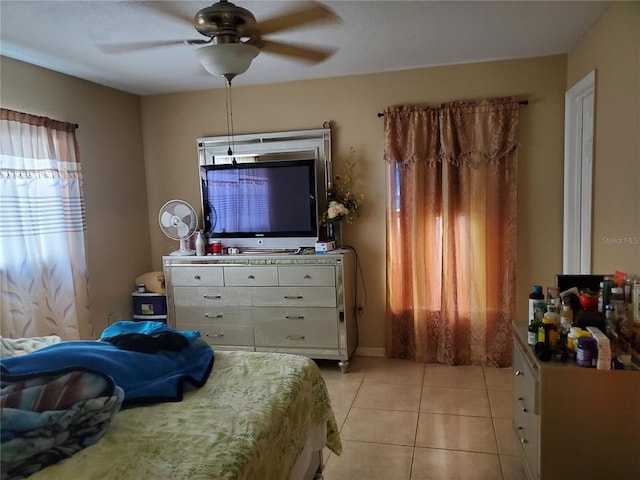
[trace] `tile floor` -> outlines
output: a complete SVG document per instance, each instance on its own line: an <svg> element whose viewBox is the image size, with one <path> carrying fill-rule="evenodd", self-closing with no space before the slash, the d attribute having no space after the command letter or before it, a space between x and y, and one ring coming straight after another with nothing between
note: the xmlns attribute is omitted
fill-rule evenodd
<svg viewBox="0 0 640 480"><path fill-rule="evenodd" d="M353 357L348 374L341 374L336 362L318 362L327 385L343 442L343 452L339 457L325 448L324 457L325 465L324 480L425 480L429 479L500 480L525 480L516 438L511 426L512 368L455 367L433 364L421 364L404 360L368 357Z"/></svg>

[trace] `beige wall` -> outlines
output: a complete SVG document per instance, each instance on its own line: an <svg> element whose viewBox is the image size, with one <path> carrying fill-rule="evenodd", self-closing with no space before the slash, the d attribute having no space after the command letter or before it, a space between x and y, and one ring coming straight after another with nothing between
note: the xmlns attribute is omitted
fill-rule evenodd
<svg viewBox="0 0 640 480"><path fill-rule="evenodd" d="M360 317L360 347L384 347L385 278L385 165L382 160L383 142L383 120L375 115L389 105L413 103L437 104L445 101L515 95L531 102L521 110L521 144L518 183L518 316L526 315L526 300L532 283L553 284L554 276L562 268L562 190L564 94L566 83L566 55L529 59L471 64L261 86L232 88L236 134L318 128L329 119L333 124L333 153L338 172L350 147L356 147L362 188L366 196L361 219L343 229L345 242L356 247L360 258L368 295L367 311ZM165 238L157 227L157 211L170 198L182 198L200 210L196 147L196 137L226 134L224 91L218 88L206 91L143 97L142 108L145 162L147 172L151 245L154 268L161 268L161 256L175 249L175 243Z"/></svg>
<svg viewBox="0 0 640 480"><path fill-rule="evenodd" d="M605 273L617 270L640 274L640 2L616 2L608 9L600 20L569 53L567 71L567 89L573 85L592 70L596 70L596 87L594 161L592 257L592 271Z"/></svg>
<svg viewBox="0 0 640 480"><path fill-rule="evenodd" d="M113 313L113 319L131 318L131 293L134 289L135 277L151 269L145 176L143 160L139 97L0 56L0 105L7 108L79 124L77 135L83 172L87 222L86 241L88 266L90 278L90 304L94 333L100 333L107 325L108 314ZM94 338L89 333L84 332L84 338Z"/></svg>

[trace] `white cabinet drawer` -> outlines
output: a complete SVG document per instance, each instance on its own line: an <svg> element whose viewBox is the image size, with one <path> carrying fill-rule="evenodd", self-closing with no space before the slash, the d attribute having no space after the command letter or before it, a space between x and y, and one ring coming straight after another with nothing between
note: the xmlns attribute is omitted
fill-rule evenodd
<svg viewBox="0 0 640 480"><path fill-rule="evenodd" d="M331 266L323 266L304 265L300 266L278 266L278 278L280 286L335 286L335 267Z"/></svg>
<svg viewBox="0 0 640 480"><path fill-rule="evenodd" d="M338 348L338 333L336 313L335 309L327 308L306 308L302 309L288 308L266 308L261 310L260 317L255 319L255 339L256 347L276 347L333 348Z"/></svg>
<svg viewBox="0 0 640 480"><path fill-rule="evenodd" d="M232 267L224 267L224 282L225 286L240 286L244 287L251 286L278 286L278 274L276 266L234 266Z"/></svg>
<svg viewBox="0 0 640 480"><path fill-rule="evenodd" d="M222 323L231 324L235 323L240 324L244 323L251 324L252 309L249 307L240 307L212 306L206 307L184 306L177 306L175 310L178 325L182 325L186 322L192 323L196 322L200 324L211 324Z"/></svg>
<svg viewBox="0 0 640 480"><path fill-rule="evenodd" d="M253 288L250 293L253 299L253 305L258 306L295 306L318 307L336 307L336 291L334 287L263 287L261 288Z"/></svg>
<svg viewBox="0 0 640 480"><path fill-rule="evenodd" d="M204 265L196 266L176 266L171 268L171 282L172 286L224 286L224 278L223 267Z"/></svg>
<svg viewBox="0 0 640 480"><path fill-rule="evenodd" d="M173 298L176 307L183 306L195 306L200 307L204 306L208 307L213 306L251 306L251 298L244 289L229 288L221 287L173 287Z"/></svg>
<svg viewBox="0 0 640 480"><path fill-rule="evenodd" d="M252 325L232 324L211 324L190 323L188 322L180 325L182 330L196 330L200 332L202 338L211 345L242 346L253 345L254 341L254 333Z"/></svg>
<svg viewBox="0 0 640 480"><path fill-rule="evenodd" d="M197 330L210 345L221 345L236 346L253 345L254 340L253 323L251 319L251 307L192 307L185 306L176 308L177 328L181 330Z"/></svg>

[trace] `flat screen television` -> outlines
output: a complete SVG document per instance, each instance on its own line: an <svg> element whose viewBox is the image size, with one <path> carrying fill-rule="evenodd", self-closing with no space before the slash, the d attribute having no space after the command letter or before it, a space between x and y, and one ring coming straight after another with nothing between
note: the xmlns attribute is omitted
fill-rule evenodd
<svg viewBox="0 0 640 480"><path fill-rule="evenodd" d="M204 229L209 238L219 239L225 247L268 249L293 249L301 247L313 247L318 237L318 210L316 184L316 159L301 159L297 160L266 161L226 164L200 165L200 172Z"/></svg>

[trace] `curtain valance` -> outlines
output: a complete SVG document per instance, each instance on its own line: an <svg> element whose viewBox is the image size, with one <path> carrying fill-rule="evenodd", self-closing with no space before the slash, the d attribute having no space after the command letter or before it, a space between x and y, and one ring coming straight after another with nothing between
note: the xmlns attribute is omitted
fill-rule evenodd
<svg viewBox="0 0 640 480"><path fill-rule="evenodd" d="M384 159L388 162L406 164L418 161L432 164L445 161L453 165L473 165L479 162L495 163L505 159L517 148L517 130L519 119L519 102L515 96L474 101L457 101L443 104L437 107L425 106L392 106L386 108L384 114L385 146Z"/></svg>
<svg viewBox="0 0 640 480"><path fill-rule="evenodd" d="M79 125L52 119L47 117L34 115L3 108L0 108L0 119L3 120L14 121L35 126L41 126L57 130L68 132L74 132L78 127Z"/></svg>
<svg viewBox="0 0 640 480"><path fill-rule="evenodd" d="M80 158L76 134L78 125L41 116L0 108L0 153L2 157L0 164L4 176L10 175L10 170L19 165L19 170L35 172L40 176L49 175L51 171L66 171L77 170ZM52 167L52 159L55 159L56 165Z"/></svg>

